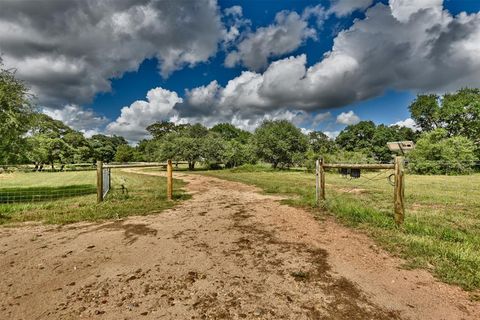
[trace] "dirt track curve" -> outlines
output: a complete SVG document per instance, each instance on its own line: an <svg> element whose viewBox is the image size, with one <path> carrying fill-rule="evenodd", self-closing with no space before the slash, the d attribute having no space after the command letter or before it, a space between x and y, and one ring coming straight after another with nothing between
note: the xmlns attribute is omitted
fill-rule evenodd
<svg viewBox="0 0 480 320"><path fill-rule="evenodd" d="M480 319L480 303L469 302L467 294L457 288L440 283L425 271L400 269L401 260L389 256L364 235L341 226L330 219L317 221L306 211L279 204L278 198L261 194L253 187L203 176L175 173L190 184L186 187L193 197L174 208L161 214L100 223L82 223L62 227L30 225L0 229L0 319L283 319Z"/></svg>

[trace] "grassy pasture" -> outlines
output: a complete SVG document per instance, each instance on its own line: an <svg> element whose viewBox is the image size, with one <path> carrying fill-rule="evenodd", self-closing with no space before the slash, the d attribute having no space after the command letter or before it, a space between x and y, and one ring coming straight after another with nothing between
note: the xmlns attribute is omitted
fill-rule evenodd
<svg viewBox="0 0 480 320"><path fill-rule="evenodd" d="M96 171L48 172L18 172L0 175L0 224L8 224L29 221L41 221L47 223L65 224L80 221L91 221L160 212L173 206L174 202L168 201L166 197L166 178L126 172L115 168L112 172L112 189L103 203L96 204ZM174 193L177 200L187 197L181 189L184 183L176 179ZM19 200L26 200L13 203L2 203L2 197L11 199L14 195ZM36 195L38 201L32 201L32 195Z"/></svg>
<svg viewBox="0 0 480 320"><path fill-rule="evenodd" d="M370 235L387 250L406 259L406 267L412 268L419 267L428 269L445 282L459 285L468 290L480 290L480 187L480 174L465 176L422 176L406 174L406 219L402 228L396 228L393 218L393 187L387 182L387 176L393 171L363 172L361 179L349 180L334 172L326 172L326 201L325 206L328 210L315 209L315 174L298 171L274 171L263 168L250 167L230 170L204 172L204 174L254 185L263 189L267 193L289 195L288 204L310 208L320 218L325 214L333 214L342 222L350 226L362 229Z"/></svg>

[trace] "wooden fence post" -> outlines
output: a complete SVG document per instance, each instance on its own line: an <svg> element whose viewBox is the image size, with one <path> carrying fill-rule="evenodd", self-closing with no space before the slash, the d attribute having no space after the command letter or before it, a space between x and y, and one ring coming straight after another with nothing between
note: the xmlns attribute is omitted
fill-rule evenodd
<svg viewBox="0 0 480 320"><path fill-rule="evenodd" d="M101 161L97 161L96 170L97 168L97 203L99 203L103 201L103 162Z"/></svg>
<svg viewBox="0 0 480 320"><path fill-rule="evenodd" d="M325 173L323 165L324 163L323 157L322 159L316 160L316 202L317 206L320 206L321 202L325 200Z"/></svg>
<svg viewBox="0 0 480 320"><path fill-rule="evenodd" d="M317 159L315 162L315 170L316 186L315 193L316 205L319 206L320 204L320 180L319 182L320 176L319 168L320 166L320 161Z"/></svg>
<svg viewBox="0 0 480 320"><path fill-rule="evenodd" d="M167 196L168 200L172 200L173 198L173 171L172 160L168 160L167 163Z"/></svg>
<svg viewBox="0 0 480 320"><path fill-rule="evenodd" d="M404 157L400 156L395 156L395 176L394 199L394 214L395 222L399 227L404 221L405 210L404 207L404 187L405 189L404 180Z"/></svg>
<svg viewBox="0 0 480 320"><path fill-rule="evenodd" d="M321 201L325 201L325 174L324 163L324 159L322 158L321 157L319 166L320 180L320 197Z"/></svg>

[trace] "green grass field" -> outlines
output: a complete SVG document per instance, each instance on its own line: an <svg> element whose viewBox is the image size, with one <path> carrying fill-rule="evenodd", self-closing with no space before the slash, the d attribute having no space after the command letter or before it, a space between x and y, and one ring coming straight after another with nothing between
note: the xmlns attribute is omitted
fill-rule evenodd
<svg viewBox="0 0 480 320"><path fill-rule="evenodd" d="M274 171L264 168L250 167L230 170L216 171L208 171L201 173L208 175L255 185L263 189L267 193L282 194L290 197L285 202L292 205L308 207L321 219L322 215L333 214L342 222L350 226L362 229L389 251L406 259L407 263L405 267L419 267L428 269L445 282L459 285L468 290L480 290L480 187L480 174L465 176L422 176L406 174L406 219L402 228L396 228L393 219L393 188L388 182L386 177L392 172L383 171L366 173L362 172L361 179L349 180L334 172L326 173L326 210L315 209L315 174L298 171Z"/></svg>
<svg viewBox="0 0 480 320"><path fill-rule="evenodd" d="M24 173L20 172L0 175L0 224L8 224L29 221L38 221L62 224L80 221L91 221L160 212L173 206L175 202L167 201L166 196L166 178L125 172L115 168L112 172L112 189L103 203L96 204L96 171L58 172L32 172ZM175 179L174 200L180 200L188 197L182 190L183 182ZM5 203L14 201L14 203Z"/></svg>

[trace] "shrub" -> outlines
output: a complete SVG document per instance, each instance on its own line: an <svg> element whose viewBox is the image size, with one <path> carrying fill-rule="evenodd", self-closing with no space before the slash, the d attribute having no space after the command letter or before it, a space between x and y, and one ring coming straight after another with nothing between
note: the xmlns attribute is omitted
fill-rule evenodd
<svg viewBox="0 0 480 320"><path fill-rule="evenodd" d="M408 168L413 172L420 174L470 174L475 163L474 143L466 137L460 136L448 137L448 132L444 129L437 129L423 134L417 142L416 147L408 156L409 163Z"/></svg>
<svg viewBox="0 0 480 320"><path fill-rule="evenodd" d="M373 158L368 155L364 152L360 151L348 151L340 150L330 154L324 154L320 155L310 151L307 153L307 157L306 166L309 171L315 170L315 161L321 157L322 157L326 163L371 163L375 162Z"/></svg>

